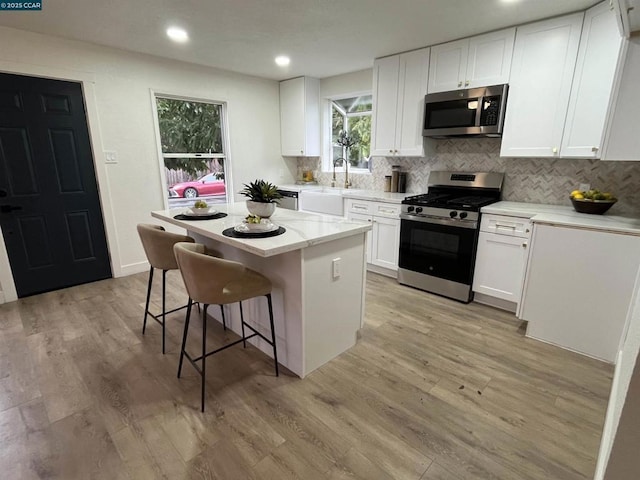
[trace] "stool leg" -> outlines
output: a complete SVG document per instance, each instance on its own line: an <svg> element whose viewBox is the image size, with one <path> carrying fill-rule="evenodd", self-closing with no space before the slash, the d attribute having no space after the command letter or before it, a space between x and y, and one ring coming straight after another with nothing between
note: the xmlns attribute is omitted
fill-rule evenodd
<svg viewBox="0 0 640 480"><path fill-rule="evenodd" d="M206 315L208 304L204 304L202 317L203 325L202 351L201 386L201 411L204 412L205 406L205 390L206 368L206 322L207 318Z"/></svg>
<svg viewBox="0 0 640 480"><path fill-rule="evenodd" d="M166 353L165 352L165 332L166 304L165 306L166 300L166 275L167 271L163 269L162 284L162 354Z"/></svg>
<svg viewBox="0 0 640 480"><path fill-rule="evenodd" d="M272 341L273 345L274 361L276 376L279 376L278 364L277 355L276 338L275 333L273 313L272 302L271 294L270 293L266 295L268 302L268 306L269 312Z"/></svg>
<svg viewBox="0 0 640 480"><path fill-rule="evenodd" d="M154 269L153 267L150 267L148 282L147 294L145 308L145 312L143 321L143 325L142 334L144 335L145 333L147 317L149 312L150 295L151 295L152 284Z"/></svg>
<svg viewBox="0 0 640 480"><path fill-rule="evenodd" d="M226 322L224 309L222 304L220 305L222 317L223 323L223 328L226 332Z"/></svg>
<svg viewBox="0 0 640 480"><path fill-rule="evenodd" d="M186 342L188 330L190 319L192 304L192 300L189 296L186 315L181 349L177 377L180 378L184 355L185 353Z"/></svg>
<svg viewBox="0 0 640 480"><path fill-rule="evenodd" d="M241 323L243 342L243 348L246 348L246 343L245 336L246 338L245 331L245 324L243 314L242 300L239 303L241 318Z"/></svg>

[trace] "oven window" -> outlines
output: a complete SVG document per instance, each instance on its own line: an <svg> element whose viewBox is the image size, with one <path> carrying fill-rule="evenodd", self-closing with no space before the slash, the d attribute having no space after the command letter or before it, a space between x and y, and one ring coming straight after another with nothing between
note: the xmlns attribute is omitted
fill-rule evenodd
<svg viewBox="0 0 640 480"><path fill-rule="evenodd" d="M470 127L475 126L478 103L478 98L473 99L455 100L441 102L427 103L425 111L425 128L432 129L454 127Z"/></svg>
<svg viewBox="0 0 640 480"><path fill-rule="evenodd" d="M430 256L437 256L454 260L457 259L460 247L460 240L458 236L450 234L419 229L412 229L411 245L414 245L413 250L416 254Z"/></svg>
<svg viewBox="0 0 640 480"><path fill-rule="evenodd" d="M471 284L477 242L478 230L459 227L452 225L442 225L403 219L401 223L399 262L401 268L465 284Z"/></svg>

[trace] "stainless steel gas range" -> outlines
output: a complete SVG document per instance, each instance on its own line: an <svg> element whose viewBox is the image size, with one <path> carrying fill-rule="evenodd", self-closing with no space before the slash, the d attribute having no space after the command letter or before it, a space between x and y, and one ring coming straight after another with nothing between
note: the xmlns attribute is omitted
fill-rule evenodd
<svg viewBox="0 0 640 480"><path fill-rule="evenodd" d="M429 177L428 190L425 194L407 197L402 202L398 282L464 302L469 302L473 299L472 283L480 220L480 208L500 200L504 174L491 172L456 172L432 171Z"/></svg>

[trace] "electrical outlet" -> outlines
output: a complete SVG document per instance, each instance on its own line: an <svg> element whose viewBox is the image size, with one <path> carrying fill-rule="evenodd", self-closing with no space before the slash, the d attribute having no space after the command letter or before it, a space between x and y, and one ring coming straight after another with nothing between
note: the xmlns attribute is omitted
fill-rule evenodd
<svg viewBox="0 0 640 480"><path fill-rule="evenodd" d="M582 191L589 191L591 188L589 183L581 183L579 187L579 190Z"/></svg>
<svg viewBox="0 0 640 480"><path fill-rule="evenodd" d="M118 163L117 157L117 153L114 151L104 151L105 161L105 163L110 164L114 164Z"/></svg>
<svg viewBox="0 0 640 480"><path fill-rule="evenodd" d="M333 279L335 279L340 278L341 274L341 258L339 257L332 260L332 273Z"/></svg>

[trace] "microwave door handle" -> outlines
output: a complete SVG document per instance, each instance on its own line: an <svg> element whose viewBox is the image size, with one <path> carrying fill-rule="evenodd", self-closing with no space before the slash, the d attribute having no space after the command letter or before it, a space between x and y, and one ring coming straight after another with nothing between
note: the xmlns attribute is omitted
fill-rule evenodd
<svg viewBox="0 0 640 480"><path fill-rule="evenodd" d="M481 121L482 109L484 101L484 96L479 96L477 100L478 101L476 113L475 124L476 128L481 126Z"/></svg>

